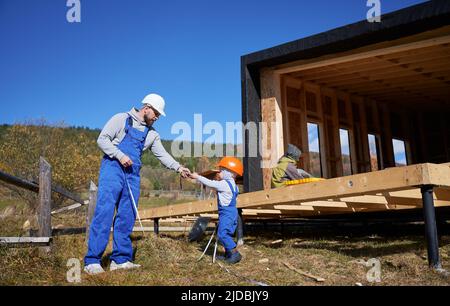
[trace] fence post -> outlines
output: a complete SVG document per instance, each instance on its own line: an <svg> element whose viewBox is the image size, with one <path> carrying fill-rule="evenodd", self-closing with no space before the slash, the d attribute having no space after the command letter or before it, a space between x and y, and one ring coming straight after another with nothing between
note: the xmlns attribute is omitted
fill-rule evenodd
<svg viewBox="0 0 450 306"><path fill-rule="evenodd" d="M39 224L38 235L41 237L51 237L51 167L47 161L42 157L40 157L40 162L39 185L39 195L38 218L38 226Z"/></svg>
<svg viewBox="0 0 450 306"><path fill-rule="evenodd" d="M154 224L154 233L157 237L159 234L159 218L155 218L154 220L153 218Z"/></svg>
<svg viewBox="0 0 450 306"><path fill-rule="evenodd" d="M49 163L42 157L40 157L39 168L40 166L39 177L39 194L38 219L38 237L52 237L51 214L51 183L52 185L51 176L51 167ZM50 251L50 247L44 247L42 250L46 252Z"/></svg>
<svg viewBox="0 0 450 306"><path fill-rule="evenodd" d="M97 187L94 182L90 181L89 197L89 201L86 219L86 245L88 245L89 241L89 237L90 225L92 221L95 210L97 197Z"/></svg>

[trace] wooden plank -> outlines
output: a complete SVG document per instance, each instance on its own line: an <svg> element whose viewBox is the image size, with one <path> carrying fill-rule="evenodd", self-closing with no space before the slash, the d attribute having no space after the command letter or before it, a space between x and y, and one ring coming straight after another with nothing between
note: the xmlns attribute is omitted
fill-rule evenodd
<svg viewBox="0 0 450 306"><path fill-rule="evenodd" d="M307 132L305 132L306 128L306 116L304 96L304 92L302 89L302 83L299 79L295 79L288 76L283 76L282 88L283 112L283 119L284 143L285 147L290 143L295 145L302 150L303 153L300 158L299 166L307 171L309 171L308 167L309 163L308 161Z"/></svg>
<svg viewBox="0 0 450 306"><path fill-rule="evenodd" d="M272 170L276 165L279 159L284 154L283 125L283 119L281 109L282 109L281 105L282 101L281 97L280 80L280 76L276 74L271 69L261 70L261 113L262 115L261 122L267 126L261 133L262 155L262 159L263 183L264 189L271 189L271 180Z"/></svg>
<svg viewBox="0 0 450 306"><path fill-rule="evenodd" d="M63 212L70 211L72 210L80 207L83 206L83 205L79 203L75 203L75 204L58 209L51 212L51 215L55 215Z"/></svg>
<svg viewBox="0 0 450 306"><path fill-rule="evenodd" d="M38 235L42 237L50 237L52 233L51 220L51 187L52 183L51 172L51 167L49 163L42 157L40 157L40 163L39 186L39 193L38 218Z"/></svg>
<svg viewBox="0 0 450 306"><path fill-rule="evenodd" d="M372 50L370 51L347 55L324 60L317 59L310 60L310 62L298 61L276 67L276 72L280 74L297 72L309 69L333 65L344 63L348 63L353 61L400 52L408 51L416 49L445 44L450 42L450 35L445 35L440 37L428 39L420 41L408 43L390 47ZM357 53L357 50L353 51Z"/></svg>
<svg viewBox="0 0 450 306"><path fill-rule="evenodd" d="M304 86L302 82L302 87L300 99L300 104L301 108L303 111L301 114L300 128L301 132L302 145L301 149L303 153L301 158L303 163L303 169L308 172L311 173L311 169L309 149L309 145L308 132L307 123L308 123L306 107L306 92Z"/></svg>
<svg viewBox="0 0 450 306"><path fill-rule="evenodd" d="M39 191L39 182L30 181L11 175L4 172L0 170L0 180L13 185L38 193ZM51 188L53 192L56 192L83 205L85 204L83 200L77 195L69 191L58 185L52 184Z"/></svg>
<svg viewBox="0 0 450 306"><path fill-rule="evenodd" d="M358 79L363 76L376 74L382 72L383 70L387 73L391 71L397 72L401 68L417 69L422 68L434 68L439 63L443 64L449 61L450 55L448 52L438 52L435 50L426 57L420 57L418 54L413 57L407 58L382 59L381 57L373 57L371 61L361 62L353 62L350 67L349 64L328 66L327 69L314 69L303 71L293 75L293 77L302 79L305 81L310 81L315 82L319 81L326 82L340 80L347 80Z"/></svg>
<svg viewBox="0 0 450 306"><path fill-rule="evenodd" d="M395 166L394 155L394 151L393 147L391 130L390 119L390 113L387 104L382 104L380 107L381 112L380 113L383 122L382 126L385 128L382 131L382 148L383 160L385 164L383 166L384 168L393 167Z"/></svg>
<svg viewBox="0 0 450 306"><path fill-rule="evenodd" d="M322 177L327 178L329 177L327 161L327 155L326 134L326 130L324 124L324 119L322 103L322 96L320 86L310 83L305 82L304 85L305 94L310 93L315 96L315 102L316 112L313 114L307 110L308 117L306 122L312 122L317 124L319 128L319 138L320 158L320 162L322 173Z"/></svg>
<svg viewBox="0 0 450 306"><path fill-rule="evenodd" d="M31 245L29 244L36 245L41 245L45 246L49 245L52 239L51 237L0 237L0 245Z"/></svg>
<svg viewBox="0 0 450 306"><path fill-rule="evenodd" d="M427 86L433 85L440 86L444 88L448 85L445 80L449 75L449 71L447 67L443 67L442 71L433 73L429 76L425 73L424 77L419 77L416 75L410 75L406 74L400 75L382 75L378 78L362 78L358 80L352 80L336 82L323 82L319 80L317 82L323 86L345 90L349 92L362 92L370 94L372 92L376 92L380 90L387 90L405 87L409 87L411 88L423 86L427 84Z"/></svg>
<svg viewBox="0 0 450 306"><path fill-rule="evenodd" d="M439 187L449 187L448 183L450 180L450 174L449 167L446 165L432 164L425 164L427 165L424 172L424 178L423 176L424 185L433 185ZM447 188L442 188L445 189Z"/></svg>
<svg viewBox="0 0 450 306"><path fill-rule="evenodd" d="M376 171L384 169L383 164L383 156L382 151L380 145L381 141L380 136L381 138L381 129L382 131L379 113L376 101L369 99L367 99L367 104L370 109L371 109L373 126L368 132L369 133L375 136L377 157L376 155L376 157L378 162ZM370 149L369 151L369 159L371 165L372 163L370 153ZM370 167L370 171L374 171L371 166Z"/></svg>
<svg viewBox="0 0 450 306"><path fill-rule="evenodd" d="M330 179L318 182L306 184L289 186L268 190L241 194L238 199L238 208L248 208L263 207L267 205L286 205L310 201L331 199L370 194L389 191L389 192L414 188L424 184L444 186L450 188L450 168L446 165L424 164L401 167L391 168L380 171L353 175L345 177ZM142 219L146 219L160 217L171 217L181 215L217 212L217 205L215 200L207 200L205 201L191 202L180 204L142 210L140 213Z"/></svg>
<svg viewBox="0 0 450 306"><path fill-rule="evenodd" d="M350 63L357 71L361 67L377 66L383 63L385 64L391 61L396 61L404 64L408 64L420 62L427 62L436 59L447 58L449 54L448 52L450 49L448 44L443 44L439 45L435 45L423 48L419 48L410 50L391 53L384 55L374 56L358 60L354 60ZM307 77L315 73L327 73L339 71L342 67L346 68L350 65L346 62L345 63L322 66L317 68L307 69L297 73L290 73L294 77L305 76Z"/></svg>
<svg viewBox="0 0 450 306"><path fill-rule="evenodd" d="M311 206L295 205L275 205L272 207L276 210L285 211L314 211L314 209L312 205Z"/></svg>
<svg viewBox="0 0 450 306"><path fill-rule="evenodd" d="M281 211L276 209L243 209L242 212L244 215L247 214L251 215L254 214L261 215L268 214L273 215L277 215L281 214Z"/></svg>
<svg viewBox="0 0 450 306"><path fill-rule="evenodd" d="M365 205L363 204L393 205L402 205L417 206L422 204L421 194L419 188L414 190L406 190L399 192L388 192L382 193L378 195L371 195L348 197L340 198L340 201L344 202L348 204L358 204ZM449 204L450 200L450 196L446 195L442 193L437 196L435 192L434 198L436 203L441 203L441 205Z"/></svg>
<svg viewBox="0 0 450 306"><path fill-rule="evenodd" d="M360 116L360 126L359 126L361 133L361 139L360 139L362 150L362 161L364 165L364 172L367 172L371 171L370 166L370 157L368 140L368 136L367 122L365 106L364 100L362 98L358 98L357 103L359 104Z"/></svg>
<svg viewBox="0 0 450 306"><path fill-rule="evenodd" d="M431 77L426 75L441 72L448 71L448 66L450 63L450 56L446 59L436 63L425 65L408 65L393 63L388 64L390 67L382 67L372 66L371 70L367 70L363 72L359 71L355 71L353 66L339 69L338 73L332 73L317 75L313 78L309 77L302 77L303 82L304 81L327 84L334 86L338 86L348 84L357 85L366 82L375 82L379 80L388 80L409 77L415 77L422 80Z"/></svg>
<svg viewBox="0 0 450 306"><path fill-rule="evenodd" d="M353 110L350 98L348 94L338 92L338 98L344 102L347 114L346 115L348 119L349 129L350 144L351 165L351 169L354 174L358 173L357 154L357 139L355 129L358 128L355 124Z"/></svg>
<svg viewBox="0 0 450 306"><path fill-rule="evenodd" d="M407 165L413 164L416 157L412 155L411 144L413 136L410 129L409 123L412 117L410 113L405 110L400 111L401 123L401 128L403 136L405 140L405 152L407 160Z"/></svg>

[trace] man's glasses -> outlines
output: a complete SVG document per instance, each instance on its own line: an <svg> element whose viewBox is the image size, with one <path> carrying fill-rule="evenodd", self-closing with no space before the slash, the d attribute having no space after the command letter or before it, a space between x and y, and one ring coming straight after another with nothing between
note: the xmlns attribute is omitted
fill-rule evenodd
<svg viewBox="0 0 450 306"><path fill-rule="evenodd" d="M148 106L154 113L156 117L160 117L161 114L154 108L150 106Z"/></svg>

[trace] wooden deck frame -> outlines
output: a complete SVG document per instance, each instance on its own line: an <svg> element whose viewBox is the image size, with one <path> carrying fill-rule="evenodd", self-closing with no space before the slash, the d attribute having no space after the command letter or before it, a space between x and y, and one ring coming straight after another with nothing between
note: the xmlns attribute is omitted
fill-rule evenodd
<svg viewBox="0 0 450 306"><path fill-rule="evenodd" d="M386 210L385 204L410 207L415 206L420 207L420 193L418 187L428 185L436 186L435 196L437 205L450 205L450 168L448 164L431 164L427 163L403 167L391 168L374 172L353 175L345 177L335 178L309 184L288 186L280 188L241 194L238 199L238 208L249 209L263 209L277 205L288 205L318 201L330 201L348 203L360 203L360 207L364 208L364 203L371 204L370 209L381 210ZM141 219L167 218L188 215L197 215L217 212L217 204L215 199L200 201L140 210ZM379 200L369 199L368 195L373 195ZM373 208L373 204L379 204L380 208ZM321 206L312 204L305 204L305 206ZM282 216L285 210L279 210ZM334 212L339 212L338 206ZM322 208L324 212L330 210Z"/></svg>

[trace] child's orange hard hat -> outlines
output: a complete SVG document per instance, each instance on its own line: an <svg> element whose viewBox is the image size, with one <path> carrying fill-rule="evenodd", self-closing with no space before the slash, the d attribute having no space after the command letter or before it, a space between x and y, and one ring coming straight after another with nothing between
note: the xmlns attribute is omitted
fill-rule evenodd
<svg viewBox="0 0 450 306"><path fill-rule="evenodd" d="M223 157L217 165L219 167L221 167L229 170L232 171L240 176L244 175L243 174L243 166L240 160L234 157Z"/></svg>

